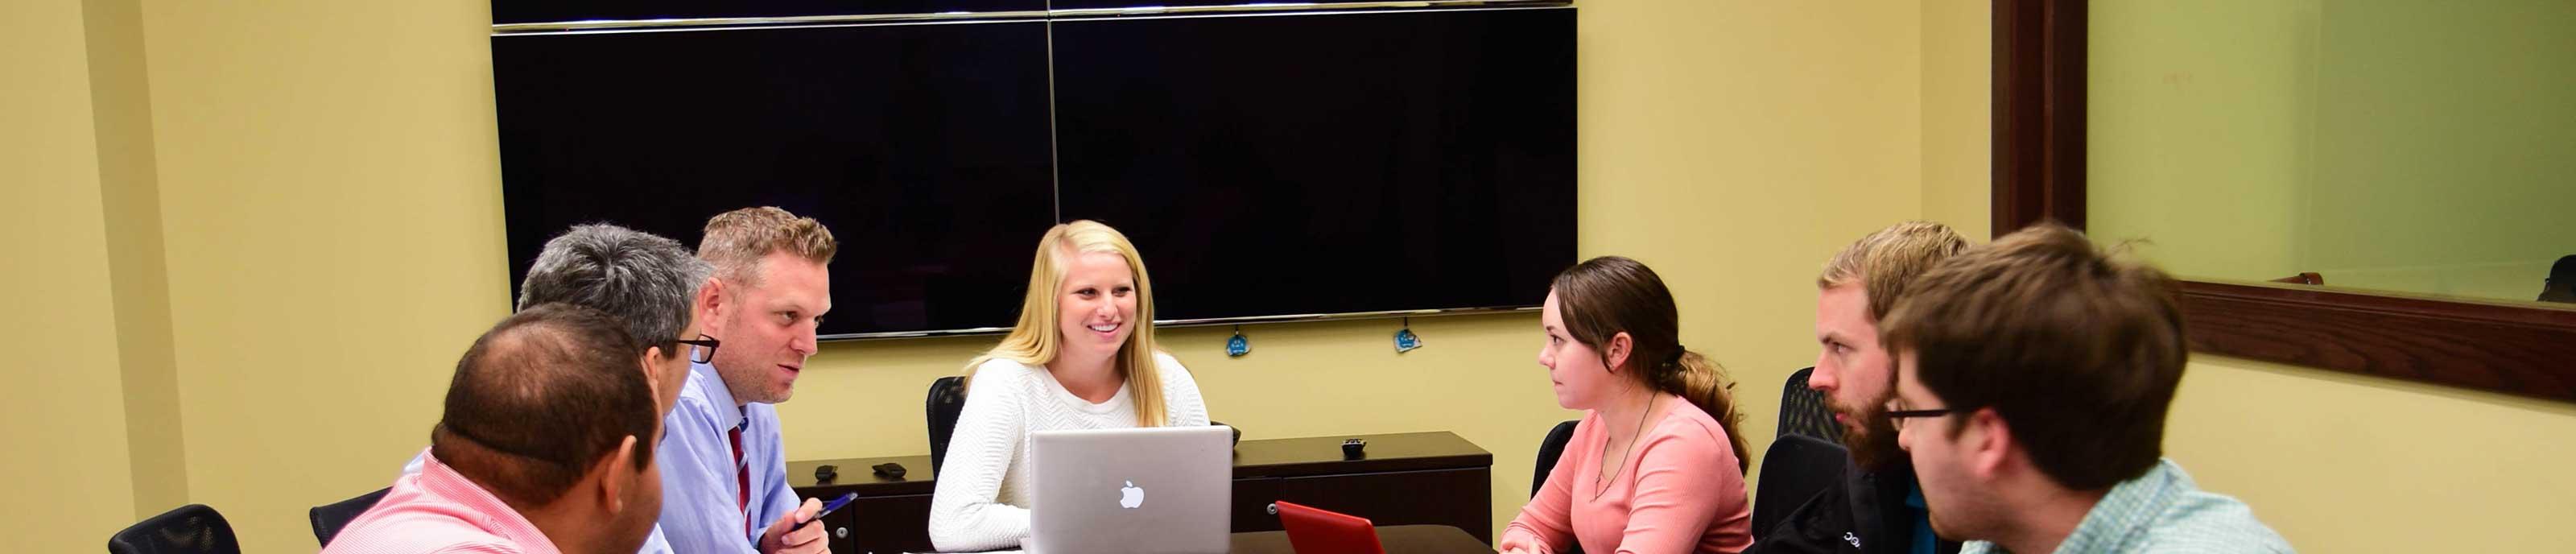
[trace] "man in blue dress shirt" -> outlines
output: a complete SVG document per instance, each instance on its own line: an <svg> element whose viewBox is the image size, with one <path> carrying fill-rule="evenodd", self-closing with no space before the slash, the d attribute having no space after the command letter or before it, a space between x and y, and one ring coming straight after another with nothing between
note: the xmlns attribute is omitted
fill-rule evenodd
<svg viewBox="0 0 2576 554"><path fill-rule="evenodd" d="M664 495L660 524L672 548L686 553L810 553L827 551L823 525L797 526L815 517L820 503L809 498L800 503L787 483L779 422L773 404L787 401L807 359L817 351L816 326L830 308L828 266L837 245L824 225L771 206L731 211L709 219L697 255L715 267L715 275L698 298L704 332L720 343L706 363L693 364L665 426L668 433L656 452L663 461Z"/></svg>

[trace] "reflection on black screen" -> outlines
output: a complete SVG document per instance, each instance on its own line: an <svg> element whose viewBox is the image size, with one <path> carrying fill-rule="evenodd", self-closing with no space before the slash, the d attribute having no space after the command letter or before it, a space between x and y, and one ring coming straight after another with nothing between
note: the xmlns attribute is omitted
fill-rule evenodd
<svg viewBox="0 0 2576 554"><path fill-rule="evenodd" d="M1159 319L1537 305L1549 278L1573 262L1573 10L1482 11L1111 20L1057 22L1055 60L1063 217L1101 219L1128 234L1143 252L1155 279Z"/></svg>
<svg viewBox="0 0 2576 554"><path fill-rule="evenodd" d="M522 276L544 241L571 224L608 220L695 244L706 218L732 208L772 204L826 223L842 244L831 274L834 308L820 330L825 335L1008 325L1017 310L1030 250L1053 216L1049 165L1043 23L805 28L496 37L493 42L512 276Z"/></svg>

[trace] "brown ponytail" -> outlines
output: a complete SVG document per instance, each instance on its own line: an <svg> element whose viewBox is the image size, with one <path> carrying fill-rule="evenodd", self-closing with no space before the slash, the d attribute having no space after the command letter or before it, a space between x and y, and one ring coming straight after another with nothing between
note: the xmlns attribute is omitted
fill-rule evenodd
<svg viewBox="0 0 2576 554"><path fill-rule="evenodd" d="M1726 378L1720 365L1696 352L1683 350L1679 361L1668 370L1651 374L1656 380L1655 385L1657 389L1683 397L1717 420L1728 437L1741 471L1749 471L1749 443L1739 431L1739 425L1744 416L1737 410L1731 394L1733 383Z"/></svg>
<svg viewBox="0 0 2576 554"><path fill-rule="evenodd" d="M1552 282L1566 331L1574 340L1600 351L1612 336L1624 332L1630 335L1632 347L1625 366L1613 370L1637 376L1658 390L1683 397L1716 420L1728 438L1741 471L1749 470L1749 444L1738 429L1742 416L1736 409L1730 391L1732 384L1717 363L1682 346L1678 339L1678 315L1675 301L1661 278L1642 263L1625 257L1607 256L1587 260L1560 273Z"/></svg>

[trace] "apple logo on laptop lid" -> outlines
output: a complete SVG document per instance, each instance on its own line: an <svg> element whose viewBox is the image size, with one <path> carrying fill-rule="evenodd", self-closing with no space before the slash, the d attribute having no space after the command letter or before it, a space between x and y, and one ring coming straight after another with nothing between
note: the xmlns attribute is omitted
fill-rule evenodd
<svg viewBox="0 0 2576 554"><path fill-rule="evenodd" d="M1123 509L1134 509L1140 507L1144 499L1144 489L1136 486L1130 481L1126 481L1124 486L1119 489L1121 493L1119 504Z"/></svg>

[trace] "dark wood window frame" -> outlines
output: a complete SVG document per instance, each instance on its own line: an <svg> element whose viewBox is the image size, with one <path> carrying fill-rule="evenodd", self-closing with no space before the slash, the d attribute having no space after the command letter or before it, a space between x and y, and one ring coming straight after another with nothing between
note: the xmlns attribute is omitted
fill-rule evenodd
<svg viewBox="0 0 2576 554"><path fill-rule="evenodd" d="M2185 280L2182 299L2191 346L2198 352L2566 402L2576 402L2576 309L2372 294L2306 285ZM2035 222L2052 219L2081 229L2085 221L2087 3L2082 0L1995 0L1992 5L1992 227L1997 237Z"/></svg>

